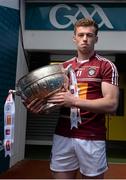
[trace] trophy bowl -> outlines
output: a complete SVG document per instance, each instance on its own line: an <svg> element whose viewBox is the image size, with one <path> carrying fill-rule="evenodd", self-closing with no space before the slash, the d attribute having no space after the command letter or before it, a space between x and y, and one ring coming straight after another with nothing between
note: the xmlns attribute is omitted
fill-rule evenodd
<svg viewBox="0 0 126 180"><path fill-rule="evenodd" d="M16 85L16 95L21 96L22 99L26 99L30 102L34 100L36 98L43 99L43 101L46 102L46 99L55 93L62 90L63 89L68 89L68 78L65 70L62 65L63 64L53 64L45 66L32 71L26 75L19 79ZM51 104L47 104L45 103L44 110L46 110L53 107L55 105Z"/></svg>

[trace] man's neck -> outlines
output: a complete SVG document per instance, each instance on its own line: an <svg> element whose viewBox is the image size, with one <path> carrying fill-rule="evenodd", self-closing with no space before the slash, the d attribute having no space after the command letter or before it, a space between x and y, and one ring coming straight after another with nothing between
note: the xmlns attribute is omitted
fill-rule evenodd
<svg viewBox="0 0 126 180"><path fill-rule="evenodd" d="M78 61L80 61L89 60L90 58L94 53L94 51L90 52L92 53L84 53L78 52Z"/></svg>

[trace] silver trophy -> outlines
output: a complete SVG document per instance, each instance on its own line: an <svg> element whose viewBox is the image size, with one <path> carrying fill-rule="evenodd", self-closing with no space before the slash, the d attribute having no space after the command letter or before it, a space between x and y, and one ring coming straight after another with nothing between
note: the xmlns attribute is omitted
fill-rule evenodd
<svg viewBox="0 0 126 180"><path fill-rule="evenodd" d="M46 102L46 101L48 98L49 97L55 93L58 92L62 91L63 89L67 90L68 88L69 80L67 74L67 70L63 68L62 64L54 64L50 65L44 66L33 71L24 76L20 79L18 81L16 85L15 95L21 96L22 99L26 99L30 102L31 102L36 98L43 100L42 106L43 106L42 112L47 112L51 110L55 109L55 104L47 103Z"/></svg>

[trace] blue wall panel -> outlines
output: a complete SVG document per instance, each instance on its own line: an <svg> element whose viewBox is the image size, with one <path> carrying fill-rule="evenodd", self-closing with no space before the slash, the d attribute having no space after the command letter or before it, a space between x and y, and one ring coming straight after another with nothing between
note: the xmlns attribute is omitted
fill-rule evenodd
<svg viewBox="0 0 126 180"><path fill-rule="evenodd" d="M6 98L8 94L8 90L11 89L15 89L16 68L17 62L18 39L19 29L19 10L14 9L5 7L4 6L0 6L0 141L3 141L4 137L4 105ZM1 150L0 153L0 173L9 167L9 157L5 158L4 155L4 150Z"/></svg>

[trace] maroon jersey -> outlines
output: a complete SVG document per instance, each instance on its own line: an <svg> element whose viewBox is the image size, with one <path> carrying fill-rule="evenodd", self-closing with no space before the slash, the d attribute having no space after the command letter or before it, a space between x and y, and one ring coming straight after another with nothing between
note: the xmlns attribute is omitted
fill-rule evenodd
<svg viewBox="0 0 126 180"><path fill-rule="evenodd" d="M70 64L72 64L72 68L73 68L76 74L78 89L79 87L79 94L80 98L85 99L96 99L101 98L103 97L101 89L101 84L102 82L106 82L117 86L118 84L118 74L117 70L115 66L111 61L96 54L94 54L91 58L83 63L78 63L76 57L63 63L64 67L66 67ZM106 139L105 115L104 113L95 113L87 111L81 109L80 111L81 117L81 123L78 123L78 128L73 127L71 130L70 119L70 108L64 108L66 107L62 108L61 109L59 120L57 124L55 133L62 136L76 138L94 140L102 140Z"/></svg>

